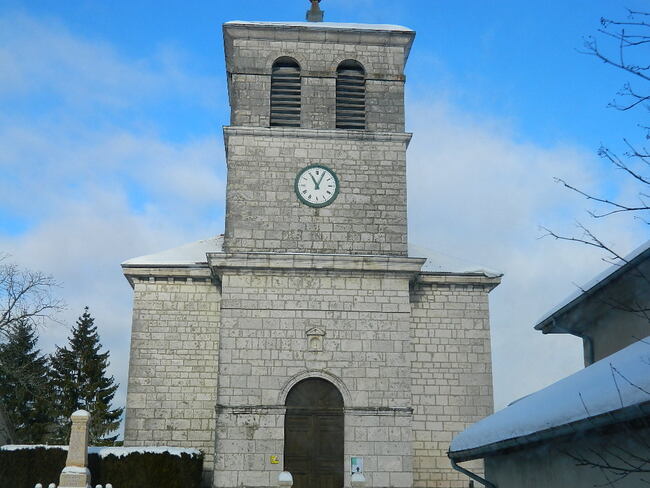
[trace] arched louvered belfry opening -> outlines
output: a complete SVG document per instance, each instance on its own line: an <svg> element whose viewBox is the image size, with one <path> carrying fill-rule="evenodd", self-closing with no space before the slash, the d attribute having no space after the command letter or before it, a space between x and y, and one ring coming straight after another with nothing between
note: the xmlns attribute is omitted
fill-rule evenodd
<svg viewBox="0 0 650 488"><path fill-rule="evenodd" d="M359 62L352 60L347 60L340 63L337 69L336 90L336 128L341 129L358 129L362 130L366 128L366 112L365 101L366 81L365 70Z"/></svg>
<svg viewBox="0 0 650 488"><path fill-rule="evenodd" d="M331 383L321 378L307 378L293 386L286 398L284 462L284 469L292 474L294 481L294 488L344 488L344 409L343 398L339 390Z"/></svg>
<svg viewBox="0 0 650 488"><path fill-rule="evenodd" d="M301 107L301 86L300 67L295 59L288 57L280 57L272 65L271 84L270 107L270 127L300 127Z"/></svg>

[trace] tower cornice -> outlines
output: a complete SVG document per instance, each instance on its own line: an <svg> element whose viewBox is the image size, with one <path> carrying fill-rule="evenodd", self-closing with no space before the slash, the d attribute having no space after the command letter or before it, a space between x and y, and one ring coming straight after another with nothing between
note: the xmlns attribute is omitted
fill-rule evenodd
<svg viewBox="0 0 650 488"><path fill-rule="evenodd" d="M400 132L385 132L356 130L334 129L317 129L274 127L225 126L223 128L226 143L229 136L266 136L294 138L337 140L367 141L376 142L402 142L407 148L412 138L412 133Z"/></svg>
<svg viewBox="0 0 650 488"><path fill-rule="evenodd" d="M426 259L396 256L364 255L349 255L310 253L273 253L257 252L245 253L208 253L207 256L209 265L215 275L219 276L227 269L256 269L279 270L302 270L311 272L322 271L333 271L380 272L401 273L410 275L414 278L419 272Z"/></svg>

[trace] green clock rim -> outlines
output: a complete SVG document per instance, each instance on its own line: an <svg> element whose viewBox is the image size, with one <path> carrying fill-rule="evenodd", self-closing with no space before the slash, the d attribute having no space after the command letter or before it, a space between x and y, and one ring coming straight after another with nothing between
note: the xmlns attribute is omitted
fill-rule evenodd
<svg viewBox="0 0 650 488"><path fill-rule="evenodd" d="M340 187L338 176L336 174L332 169L324 165L320 164L312 164L301 169L297 174L295 178L294 185L294 191L300 202L308 206L316 208L320 208L325 207L333 203L336 199L339 193ZM334 194L331 199L326 202L322 203L313 203L308 201L302 197L299 191L298 186L298 182L301 175L308 170L314 168L320 168L325 170L329 172L333 175L335 182L335 189Z"/></svg>

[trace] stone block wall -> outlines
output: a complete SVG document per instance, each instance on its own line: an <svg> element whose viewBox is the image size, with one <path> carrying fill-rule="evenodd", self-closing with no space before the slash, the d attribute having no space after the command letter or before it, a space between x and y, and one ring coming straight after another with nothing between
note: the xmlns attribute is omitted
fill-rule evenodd
<svg viewBox="0 0 650 488"><path fill-rule="evenodd" d="M220 294L218 288L210 281L208 269L202 276L191 278L184 276L161 276L166 269L151 270L159 276L148 276L147 270L139 270L140 276L130 276L134 289L134 299L124 442L126 446L175 446L201 449L205 454L205 470L211 472L214 452L215 411L218 378Z"/></svg>
<svg viewBox="0 0 650 488"><path fill-rule="evenodd" d="M411 136L406 134L352 133L356 131L315 131L278 128L244 128L230 127L225 129L228 164L224 250L231 252L307 252L347 254L407 255L406 175L406 147ZM316 162L332 169L339 177L340 191L335 201L327 207L314 208L301 203L294 192L294 181L299 170Z"/></svg>
<svg viewBox="0 0 650 488"><path fill-rule="evenodd" d="M221 272L222 286L221 345L219 371L219 411L217 423L217 455L215 467L215 486L225 488L240 486L273 486L282 467L269 464L270 455L282 456L284 443L284 400L292 385L305 378L315 376L325 378L337 386L345 399L345 453L346 473L352 456L364 456L366 474L372 487L410 487L412 482L411 439L410 325L409 276L389 273L319 270L225 269ZM325 332L322 352L308 351L307 331L315 327Z"/></svg>
<svg viewBox="0 0 650 488"><path fill-rule="evenodd" d="M471 424L492 413L493 408L488 300L488 292L498 281L486 279L463 283L462 277L422 276L413 290L412 299L411 324L413 349L411 375L413 408L414 487L467 488L467 477L453 470L446 454L453 436ZM472 469L483 471L479 462Z"/></svg>

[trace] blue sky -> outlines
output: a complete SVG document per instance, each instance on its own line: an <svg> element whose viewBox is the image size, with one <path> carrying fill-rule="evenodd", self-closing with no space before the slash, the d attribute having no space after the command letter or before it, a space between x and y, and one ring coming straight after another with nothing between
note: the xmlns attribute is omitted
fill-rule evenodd
<svg viewBox="0 0 650 488"><path fill-rule="evenodd" d="M70 325L88 304L113 358L112 371L123 385L117 399L124 400L128 356L131 291L118 266L121 261L222 232L225 171L221 127L229 122L220 24L229 20L301 21L309 5L308 1L113 1L5 0L0 5L0 249L22 265L52 273L62 284L60 292L69 305L61 318ZM576 220L584 220L587 203L552 183L555 175L613 195L629 195L634 189L595 157L600 143L620 149L623 136L638 140L641 113L625 114L606 107L628 78L579 51L585 36L595 33L601 16L622 17L626 8L643 8L644 1L584 0L535 2L322 0L327 21L402 24L418 31L407 69L407 126L415 134L409 152L409 238L418 244L505 271L504 282L491 297L496 407L580 368L580 346L573 338L544 337L530 329L536 319L604 266L598 255L581 248L540 238L540 224L571 233ZM630 250L647 238L645 229L629 219L621 218L592 224L622 253ZM65 341L66 329L55 324L42 332L44 350Z"/></svg>

